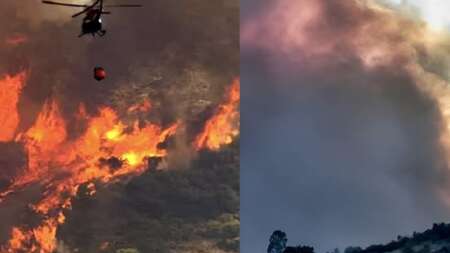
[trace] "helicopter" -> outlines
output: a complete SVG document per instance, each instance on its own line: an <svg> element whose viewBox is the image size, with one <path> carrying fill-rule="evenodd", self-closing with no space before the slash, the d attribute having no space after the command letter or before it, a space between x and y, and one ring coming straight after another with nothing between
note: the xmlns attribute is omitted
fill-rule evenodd
<svg viewBox="0 0 450 253"><path fill-rule="evenodd" d="M43 0L42 3L47 4L57 5L71 7L81 7L85 9L71 16L73 18L77 17L85 13L85 17L83 19L81 29L81 34L77 37L81 37L87 34L91 34L94 38L96 34L101 37L106 34L106 30L103 29L101 16L104 14L111 14L111 12L103 10L106 6L107 8L112 7L142 7L142 5L136 4L127 4L105 5L103 0L96 0L93 4L89 5L83 4L76 4L57 2L53 1Z"/></svg>

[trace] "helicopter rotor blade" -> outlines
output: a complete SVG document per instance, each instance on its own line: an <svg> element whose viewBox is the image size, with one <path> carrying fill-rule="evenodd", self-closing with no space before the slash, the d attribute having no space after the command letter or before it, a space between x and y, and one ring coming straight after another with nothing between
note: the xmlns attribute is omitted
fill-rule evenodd
<svg viewBox="0 0 450 253"><path fill-rule="evenodd" d="M109 7L107 8L114 7L142 7L142 5L138 4L118 4L116 5L106 5L103 7Z"/></svg>
<svg viewBox="0 0 450 253"><path fill-rule="evenodd" d="M76 13L72 15L72 18L74 18L82 14L86 13L89 9L84 9L83 11Z"/></svg>
<svg viewBox="0 0 450 253"><path fill-rule="evenodd" d="M52 1L43 0L42 3L56 5L72 7L82 7L86 8L90 6L87 5L83 5L75 4L64 3Z"/></svg>
<svg viewBox="0 0 450 253"><path fill-rule="evenodd" d="M87 7L83 10L79 12L72 15L72 18L78 17L80 15L85 13L96 6L99 2L100 3L101 0L97 0L97 1L92 4L93 5L87 6L85 6Z"/></svg>

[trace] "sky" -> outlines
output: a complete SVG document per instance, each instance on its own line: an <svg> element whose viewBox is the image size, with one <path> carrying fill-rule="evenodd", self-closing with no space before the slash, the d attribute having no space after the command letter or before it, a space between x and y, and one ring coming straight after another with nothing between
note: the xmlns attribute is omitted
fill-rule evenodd
<svg viewBox="0 0 450 253"><path fill-rule="evenodd" d="M438 13L445 9L446 1L327 1L298 0L261 1L243 0L241 4L241 79L242 83L241 130L241 252L265 252L271 232L277 229L286 231L289 245L304 244L314 246L319 253L349 246L365 247L375 243L389 242L399 235L407 235L427 229L435 222L448 222L450 217L449 202L448 130L449 108L449 55L448 18Z"/></svg>
<svg viewBox="0 0 450 253"><path fill-rule="evenodd" d="M436 29L450 29L450 17L446 14L446 10L450 9L450 4L448 1L438 0L387 0L386 3L391 4L397 7L408 7L411 9L415 10L419 17L432 26Z"/></svg>

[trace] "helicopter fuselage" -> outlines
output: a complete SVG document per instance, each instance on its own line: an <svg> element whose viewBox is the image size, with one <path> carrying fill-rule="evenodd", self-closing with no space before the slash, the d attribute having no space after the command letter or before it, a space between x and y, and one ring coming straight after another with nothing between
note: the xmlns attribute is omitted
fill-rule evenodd
<svg viewBox="0 0 450 253"><path fill-rule="evenodd" d="M86 34L92 34L94 37L96 33L97 35L102 36L106 33L106 31L102 29L101 10L94 9L89 12L88 12L86 16L83 20L82 27L82 32L80 35L80 37Z"/></svg>

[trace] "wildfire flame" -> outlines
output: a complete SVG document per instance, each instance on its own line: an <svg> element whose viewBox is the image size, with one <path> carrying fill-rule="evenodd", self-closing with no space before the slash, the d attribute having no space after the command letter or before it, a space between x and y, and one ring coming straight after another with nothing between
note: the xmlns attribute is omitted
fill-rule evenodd
<svg viewBox="0 0 450 253"><path fill-rule="evenodd" d="M57 102L53 100L46 103L33 126L25 133L19 136L16 140L23 143L28 155L28 164L22 175L16 178L10 189L10 193L30 184L40 184L44 189L44 194L42 199L32 206L33 210L45 218L40 226L33 228L13 228L10 240L7 247L6 252L18 252L26 248L31 252L52 252L56 246L56 234L58 225L64 223L65 219L63 210L70 209L72 199L78 192L80 185L86 184L90 194L95 194L95 181L106 183L122 176L139 174L145 171L145 157L162 157L166 155L166 150L158 148L158 144L175 133L178 123L172 125L165 129L153 124L147 123L143 128L139 128L136 121L126 133L126 124L120 121L115 111L107 107L100 109L99 115L88 119L88 127L82 136L75 140L68 140L66 123L62 116ZM123 165L115 170L99 163L100 158L117 157L123 161Z"/></svg>
<svg viewBox="0 0 450 253"><path fill-rule="evenodd" d="M26 73L22 72L14 76L7 75L2 79L0 79L0 124L1 129L0 134L0 142L10 141L13 139L19 122L19 115L17 107L22 88L25 86Z"/></svg>
<svg viewBox="0 0 450 253"><path fill-rule="evenodd" d="M114 182L125 176L140 175L148 169L147 159L167 156L167 150L159 145L175 134L181 123L176 122L166 128L149 122L122 122L117 111L109 107L99 108L97 115L89 115L81 103L75 119L86 123L85 128L77 137L68 137L68 122L64 119L58 99L50 99L44 104L33 125L26 131L14 136L19 118L16 107L21 87L23 87L24 73L13 77L6 77L0 84L9 85L10 89L2 89L0 94L10 105L3 103L0 112L0 118L4 123L0 125L1 141L14 141L22 143L28 157L26 167L13 181L9 188L0 194L0 203L7 197L32 185L40 186L43 193L38 201L29 206L42 220L37 226L16 226L12 228L10 240L1 248L0 252L17 253L21 252L42 253L52 253L56 248L58 227L65 222L64 212L71 209L73 199L79 192L81 186L85 186L86 194L91 195L96 194L96 184L105 184ZM239 118L237 110L239 99L239 80L235 79L225 102L220 108L215 116L207 122L205 130L196 141L196 148L208 147L215 150L226 143L230 143L232 138L238 134L238 130L235 126ZM131 106L126 113L131 113L137 110L142 112L150 110L150 102L145 100L143 104ZM118 165L114 166L101 162L110 159L118 160ZM16 112L11 118L11 111Z"/></svg>
<svg viewBox="0 0 450 253"><path fill-rule="evenodd" d="M212 150L219 150L224 145L230 144L235 137L239 135L239 123L240 115L238 110L240 101L240 81L237 77L232 83L227 95L226 101L222 104L220 106L212 118L207 121L203 131L195 140L194 145L197 150L208 148Z"/></svg>
<svg viewBox="0 0 450 253"><path fill-rule="evenodd" d="M128 112L137 112L135 111L142 112L148 112L151 108L151 104L149 100L145 99L142 103L134 105L128 108Z"/></svg>

